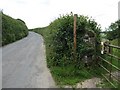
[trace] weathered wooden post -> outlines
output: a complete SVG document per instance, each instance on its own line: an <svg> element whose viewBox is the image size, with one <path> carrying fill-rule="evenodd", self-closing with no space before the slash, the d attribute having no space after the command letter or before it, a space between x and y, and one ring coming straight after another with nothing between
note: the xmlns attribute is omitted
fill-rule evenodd
<svg viewBox="0 0 120 90"><path fill-rule="evenodd" d="M76 52L76 24L77 14L74 14L74 52Z"/></svg>
<svg viewBox="0 0 120 90"><path fill-rule="evenodd" d="M74 34L74 59L76 63L76 24L77 18L77 14L74 14L74 32L73 30Z"/></svg>
<svg viewBox="0 0 120 90"><path fill-rule="evenodd" d="M109 78L111 81L112 77L111 79L112 70L112 66L111 64L110 67L110 71ZM112 55L113 49L113 48L109 46L109 53ZM110 63L112 64L112 60L113 58L111 55ZM110 43L109 44L110 46Z"/></svg>

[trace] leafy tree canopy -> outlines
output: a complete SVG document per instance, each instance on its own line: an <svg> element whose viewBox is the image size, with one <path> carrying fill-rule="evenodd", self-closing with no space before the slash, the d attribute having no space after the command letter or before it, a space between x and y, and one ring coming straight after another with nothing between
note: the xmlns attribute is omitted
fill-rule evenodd
<svg viewBox="0 0 120 90"><path fill-rule="evenodd" d="M120 20L116 21L115 23L111 23L111 24L107 30L107 34L106 32L107 36L107 39L111 40L115 39L120 38Z"/></svg>

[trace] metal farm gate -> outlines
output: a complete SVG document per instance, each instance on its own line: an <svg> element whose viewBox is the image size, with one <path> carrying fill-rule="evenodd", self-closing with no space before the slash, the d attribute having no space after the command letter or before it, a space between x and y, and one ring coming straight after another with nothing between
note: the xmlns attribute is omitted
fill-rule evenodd
<svg viewBox="0 0 120 90"><path fill-rule="evenodd" d="M109 83L115 88L119 88L118 87L120 88L120 47L119 45L118 47L119 43L118 41L118 45L114 45L110 43L112 42L105 39L103 39L103 41L97 43L97 47L99 47L99 50L97 54L98 64L100 67L100 68L104 69L102 70L106 72L101 72L101 74L105 79Z"/></svg>
<svg viewBox="0 0 120 90"><path fill-rule="evenodd" d="M91 62L95 62L96 65L99 66L100 69L102 69L102 71L100 71L101 74L109 83L110 84L115 88L116 88L120 87L120 38L118 38L118 44L116 45L110 41L104 38L101 41L101 42L96 41L95 36L97 35L93 35L92 37L88 34L90 33L94 34L93 32L90 31L86 32L86 33L83 39L84 42L87 43L91 44L92 43L93 48L94 46L95 52L95 57L94 55L95 61L92 60L93 55L92 57L92 55L90 56L92 58L89 58L89 56L85 55L83 59L85 60L83 61L87 60L85 61L90 61L90 59L93 61ZM74 31L73 29L74 37L74 58L76 61L76 22L77 16L75 13L74 18ZM101 32L98 34L104 34L107 32ZM90 62L86 62L88 63Z"/></svg>

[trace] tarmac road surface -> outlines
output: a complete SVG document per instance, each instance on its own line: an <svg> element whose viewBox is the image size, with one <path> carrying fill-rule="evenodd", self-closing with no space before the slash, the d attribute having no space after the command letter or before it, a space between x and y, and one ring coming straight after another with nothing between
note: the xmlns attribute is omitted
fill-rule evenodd
<svg viewBox="0 0 120 90"><path fill-rule="evenodd" d="M2 48L2 88L53 88L55 87L55 83L48 68L47 67L46 60L45 49L44 42L42 36L38 34L33 32L29 32L29 35L27 37L20 40L11 44L7 45Z"/></svg>

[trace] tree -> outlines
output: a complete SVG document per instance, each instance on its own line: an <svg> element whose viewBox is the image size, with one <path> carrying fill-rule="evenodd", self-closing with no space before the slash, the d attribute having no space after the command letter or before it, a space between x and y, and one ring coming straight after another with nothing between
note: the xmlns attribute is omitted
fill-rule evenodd
<svg viewBox="0 0 120 90"><path fill-rule="evenodd" d="M108 29L107 34L107 39L111 40L115 39L120 38L120 34L119 36L120 32L117 30L120 30L120 26L119 28L120 24L120 20L116 21L116 22L111 24Z"/></svg>

